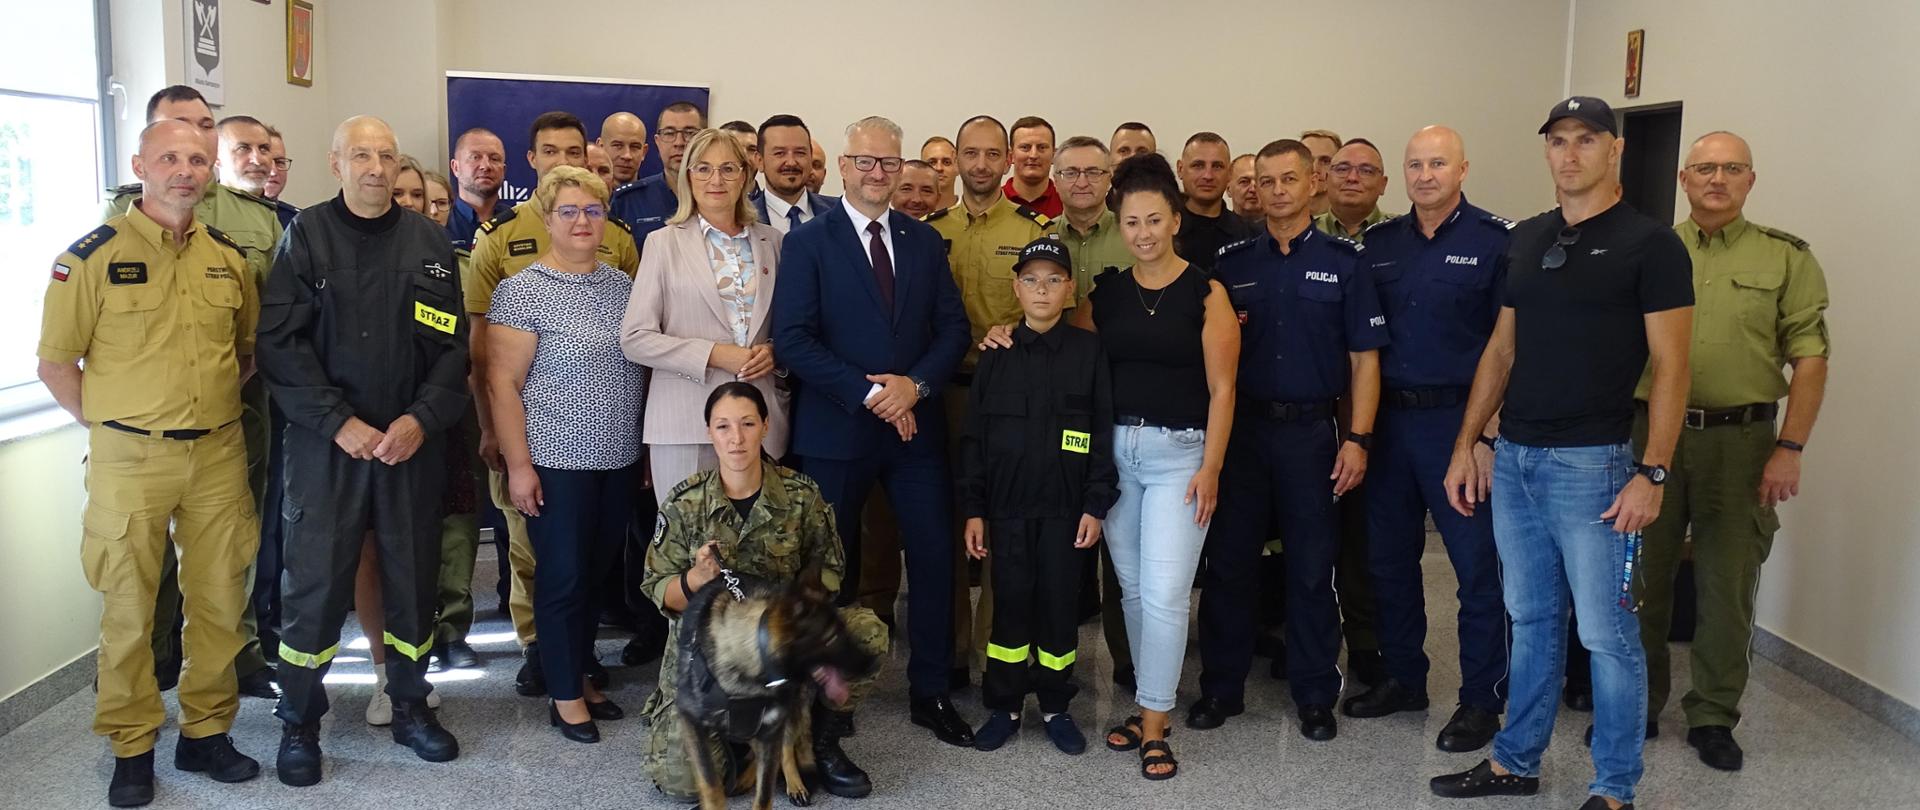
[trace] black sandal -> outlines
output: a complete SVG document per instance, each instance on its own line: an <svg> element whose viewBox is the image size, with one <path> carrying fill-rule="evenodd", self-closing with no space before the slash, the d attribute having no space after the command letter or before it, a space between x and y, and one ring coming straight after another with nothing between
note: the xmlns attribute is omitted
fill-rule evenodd
<svg viewBox="0 0 1920 810"><path fill-rule="evenodd" d="M1165 739L1146 741L1140 745L1141 755L1141 772L1143 777L1152 781L1161 781L1172 778L1178 773L1178 763ZM1150 768L1163 765L1172 767L1163 773L1155 773Z"/></svg>
<svg viewBox="0 0 1920 810"><path fill-rule="evenodd" d="M1134 750L1140 746L1143 736L1143 718L1138 714L1125 719L1122 725L1116 726L1108 731L1105 738L1106 744L1110 750L1123 752ZM1127 741L1121 745L1115 745L1111 739L1115 734L1121 736ZM1168 728L1163 731L1163 737L1171 737L1171 728L1170 723Z"/></svg>

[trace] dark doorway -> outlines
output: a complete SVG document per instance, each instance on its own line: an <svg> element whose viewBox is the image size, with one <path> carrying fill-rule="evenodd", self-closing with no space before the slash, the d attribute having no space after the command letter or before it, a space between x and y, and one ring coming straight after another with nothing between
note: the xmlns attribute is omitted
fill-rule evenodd
<svg viewBox="0 0 1920 810"><path fill-rule="evenodd" d="M1624 201L1643 213L1663 223L1674 223L1674 203L1676 191L1676 176L1680 161L1682 104L1676 103L1622 110L1622 132L1625 142L1621 168Z"/></svg>

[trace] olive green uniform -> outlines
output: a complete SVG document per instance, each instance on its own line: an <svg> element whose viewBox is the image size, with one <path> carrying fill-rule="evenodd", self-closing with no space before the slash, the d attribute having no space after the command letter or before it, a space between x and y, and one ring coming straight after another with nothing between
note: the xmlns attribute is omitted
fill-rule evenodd
<svg viewBox="0 0 1920 810"><path fill-rule="evenodd" d="M181 240L134 207L84 237L56 260L45 298L38 358L54 364L83 363L81 411L90 426L81 561L88 583L103 594L94 731L109 738L117 758L151 751L166 714L154 681L153 636L163 557L174 542L184 551L186 663L179 689L182 736L195 739L227 733L238 710L234 662L244 640L240 617L248 599L247 576L260 540L257 513L248 489L246 449L238 423L242 413L239 357L252 354L259 309L257 288L237 245L213 228L194 222Z"/></svg>
<svg viewBox="0 0 1920 810"><path fill-rule="evenodd" d="M276 203L213 181L194 211L194 221L217 230L238 248L250 273L249 288L258 291L271 267L273 253L283 232ZM246 449L247 479L257 511L266 509L268 454L271 442L266 387L257 376L243 384L241 429ZM162 577L156 597L153 651L156 661L178 658L179 650L173 628L179 617L181 597L177 576L177 563L172 546L167 546L162 563ZM244 677L268 666L259 642L256 613L250 599L243 611L242 626L247 636L235 662L237 672ZM141 185L131 184L108 190L109 199L103 222L127 213L141 195ZM247 571L247 587L251 593L256 572L251 564Z"/></svg>
<svg viewBox="0 0 1920 810"><path fill-rule="evenodd" d="M465 305L470 314L483 318L490 308L495 288L507 278L517 274L547 252L551 235L533 200L520 202L480 225L470 262L463 262L461 268ZM511 585L508 608L521 646L537 641L533 618L534 557L523 516L512 505L505 476L489 469L488 480L489 497L502 514L507 525ZM609 216L601 243L596 250L597 258L633 277L638 273L639 253L628 224Z"/></svg>
<svg viewBox="0 0 1920 810"><path fill-rule="evenodd" d="M1360 230L1349 234L1331 210L1313 217L1313 226L1324 233L1358 242L1363 242L1366 230L1393 217L1376 206L1370 214L1363 220Z"/></svg>
<svg viewBox="0 0 1920 810"><path fill-rule="evenodd" d="M1673 584L1691 527L1698 614L1691 652L1692 690L1681 700L1689 727L1738 725L1738 704L1746 685L1758 577L1780 523L1773 508L1762 506L1758 494L1764 466L1775 449L1775 425L1769 420L1681 431L1663 494L1660 517L1644 531L1643 602L1639 614L1649 673L1649 718L1657 718L1671 694L1671 672L1667 642L1673 611ZM1782 231L1753 224L1741 217L1709 235L1690 219L1675 226L1692 259L1695 296L1688 409L1711 411L1777 402L1789 392L1784 367L1794 359L1828 356L1830 347L1824 313L1829 301L1824 274L1805 241ZM1635 444L1644 448L1648 426L1644 407L1635 424ZM1650 369L1640 382L1635 396L1644 402L1651 388Z"/></svg>
<svg viewBox="0 0 1920 810"><path fill-rule="evenodd" d="M763 487L744 521L726 495L718 471L701 471L673 488L660 507L655 533L648 549L642 589L670 617L669 634L660 667L660 683L642 709L651 726L642 766L661 789L674 796L693 796L697 789L693 766L681 738L682 729L674 711L680 628L678 615L666 610L665 594L692 565L699 548L709 542L717 543L721 564L736 572L778 582L795 580L810 563L818 566L826 590L838 592L846 565L831 511L812 478L763 460ZM886 626L868 608L853 606L839 609L855 645L870 655L885 656L889 648ZM849 682L849 712L870 690L877 675ZM727 745L717 735L704 741L716 762L730 762ZM740 763L734 762L728 773L737 773Z"/></svg>
<svg viewBox="0 0 1920 810"><path fill-rule="evenodd" d="M1117 227L1117 216L1111 211L1103 210L1101 216L1087 233L1081 234L1065 217L1054 220L1059 239L1068 249L1073 266L1073 275L1075 282L1075 306L1083 304L1094 285L1094 280L1107 268L1119 269L1133 266L1134 260Z"/></svg>

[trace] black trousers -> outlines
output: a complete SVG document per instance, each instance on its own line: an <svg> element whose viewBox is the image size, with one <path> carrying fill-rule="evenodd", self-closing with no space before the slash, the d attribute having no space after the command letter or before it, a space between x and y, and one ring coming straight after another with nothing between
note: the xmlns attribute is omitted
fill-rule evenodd
<svg viewBox="0 0 1920 810"><path fill-rule="evenodd" d="M637 464L610 470L565 470L535 466L544 499L539 516L527 515L528 536L535 556L534 614L541 664L552 699L559 701L581 699L584 667L592 660L603 576L621 557L636 488Z"/></svg>
<svg viewBox="0 0 1920 810"><path fill-rule="evenodd" d="M329 439L298 425L289 425L284 434L285 468L283 514L282 620L279 675L283 696L274 714L291 724L316 724L329 708L322 681L339 646L342 624L353 600L355 575L365 533L371 528L377 544L386 630L382 642L386 648L387 693L396 704L423 703L430 689L425 679L435 623L446 444L444 435L430 435L413 457L400 465L350 458Z"/></svg>
<svg viewBox="0 0 1920 810"><path fill-rule="evenodd" d="M982 688L984 705L991 710L1013 712L1021 710L1027 692L1036 693L1042 713L1063 713L1078 690L1070 678L1077 655L1079 594L1083 571L1093 552L1074 548L1078 518L1000 519L987 521L988 561L993 579L994 622L990 632Z"/></svg>

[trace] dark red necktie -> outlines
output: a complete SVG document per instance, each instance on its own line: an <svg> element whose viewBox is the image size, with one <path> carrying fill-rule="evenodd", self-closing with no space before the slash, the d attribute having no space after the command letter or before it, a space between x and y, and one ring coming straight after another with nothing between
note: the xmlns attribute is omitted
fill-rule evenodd
<svg viewBox="0 0 1920 810"><path fill-rule="evenodd" d="M877 220L867 224L866 231L870 234L869 249L873 272L884 302L890 311L894 302L894 274L892 262L882 237L884 226Z"/></svg>

